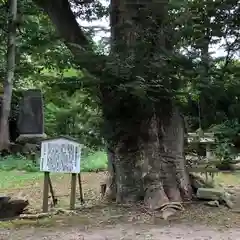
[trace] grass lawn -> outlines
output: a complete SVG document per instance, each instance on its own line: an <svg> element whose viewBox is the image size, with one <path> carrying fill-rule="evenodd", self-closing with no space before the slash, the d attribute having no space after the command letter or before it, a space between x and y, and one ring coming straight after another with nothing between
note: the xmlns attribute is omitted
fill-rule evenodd
<svg viewBox="0 0 240 240"><path fill-rule="evenodd" d="M14 170L15 171L0 171L0 190L3 189L10 188L8 189L23 187L25 186L27 182L29 182L38 180L43 177L43 173L39 172L22 172Z"/></svg>

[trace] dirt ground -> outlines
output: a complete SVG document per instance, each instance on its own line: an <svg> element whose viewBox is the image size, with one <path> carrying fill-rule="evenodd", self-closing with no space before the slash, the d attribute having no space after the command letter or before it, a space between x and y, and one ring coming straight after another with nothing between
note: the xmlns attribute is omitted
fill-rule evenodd
<svg viewBox="0 0 240 240"><path fill-rule="evenodd" d="M99 190L99 186L104 177L105 173L89 173L82 176L85 203L82 207L79 202L77 203L78 209L75 216L57 216L57 217L34 221L25 221L0 222L0 240L20 240L24 239L29 240L33 239L38 240L42 239L51 240L61 239L68 240L121 240L165 239L163 240L174 239L199 240L215 239L219 240L223 239L234 240L240 239L240 213L231 211L225 207L211 207L207 206L202 203L186 204L185 210L165 221L159 217L158 213L149 213L142 205L134 206L108 204L101 202ZM9 188L1 191L12 196L21 196L27 198L30 202L30 209L40 209L42 200L42 179L35 179L25 184L24 186L9 190ZM56 196L59 200L59 207L67 208L69 204L70 177L67 175L59 175L52 178ZM231 186L232 190L240 186ZM49 205L52 199L49 198Z"/></svg>
<svg viewBox="0 0 240 240"><path fill-rule="evenodd" d="M116 240L158 240L162 239L167 240L173 239L196 240L235 240L240 239L240 229L233 229L225 231L221 231L214 229L209 228L202 226L195 226L177 225L161 227L143 225L145 226L119 225L101 229L97 229L90 231L84 231L80 229L76 228L62 230L50 229L46 230L36 229L21 230L10 232L10 231L0 233L0 240L23 240L21 239L29 240L38 240L42 239L49 240L63 240Z"/></svg>

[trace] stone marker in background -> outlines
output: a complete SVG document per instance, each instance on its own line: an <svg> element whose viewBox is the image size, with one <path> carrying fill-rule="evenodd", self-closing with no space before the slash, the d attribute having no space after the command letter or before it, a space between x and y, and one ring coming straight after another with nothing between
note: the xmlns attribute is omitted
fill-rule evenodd
<svg viewBox="0 0 240 240"><path fill-rule="evenodd" d="M43 103L43 99L42 95L41 90L35 89L31 89L24 92L23 91L23 96L19 106L19 110L18 127L20 135L17 140L19 142L38 142L42 139L46 137L44 131L44 124Z"/></svg>

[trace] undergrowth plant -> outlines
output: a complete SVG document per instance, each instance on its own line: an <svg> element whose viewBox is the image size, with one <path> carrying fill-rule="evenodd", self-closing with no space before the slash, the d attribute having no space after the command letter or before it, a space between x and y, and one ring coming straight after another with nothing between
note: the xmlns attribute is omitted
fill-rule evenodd
<svg viewBox="0 0 240 240"><path fill-rule="evenodd" d="M27 157L20 155L11 155L4 157L0 158L0 171L10 171L15 170L19 171L32 172L38 172L40 168L39 163L39 159L34 159L34 161L31 159ZM91 152L87 154L83 154L83 155L81 159L81 171L83 172L102 171L106 170L107 166L107 156L105 152L103 151L99 151L95 152Z"/></svg>
<svg viewBox="0 0 240 240"><path fill-rule="evenodd" d="M230 168L230 163L233 162L236 157L238 153L236 149L234 144L235 140L239 137L240 129L240 125L239 121L236 119L234 120L228 120L222 124L216 125L210 129L214 132L216 139L217 143L216 141L215 155L220 159L222 167L226 168Z"/></svg>

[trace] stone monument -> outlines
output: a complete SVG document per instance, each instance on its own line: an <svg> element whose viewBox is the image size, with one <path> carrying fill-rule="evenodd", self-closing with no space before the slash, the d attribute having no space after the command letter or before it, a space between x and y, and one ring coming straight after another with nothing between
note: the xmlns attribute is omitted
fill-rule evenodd
<svg viewBox="0 0 240 240"><path fill-rule="evenodd" d="M23 91L23 96L19 106L18 129L20 134L17 140L19 142L29 142L36 143L40 141L44 138L46 138L46 136L44 132L44 124L43 101L43 97L40 89L31 89L24 92Z"/></svg>

